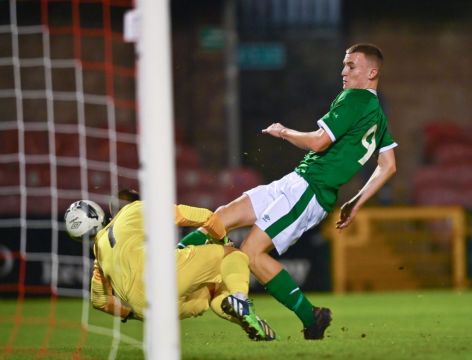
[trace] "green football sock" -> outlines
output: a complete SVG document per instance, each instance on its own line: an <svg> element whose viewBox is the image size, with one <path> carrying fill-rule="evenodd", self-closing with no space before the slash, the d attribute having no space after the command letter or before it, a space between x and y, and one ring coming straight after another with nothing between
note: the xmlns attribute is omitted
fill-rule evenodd
<svg viewBox="0 0 472 360"><path fill-rule="evenodd" d="M207 235L200 231L199 230L195 230L186 235L177 245L177 248L181 249L184 248L189 245L203 245L207 241L208 237Z"/></svg>
<svg viewBox="0 0 472 360"><path fill-rule="evenodd" d="M314 323L314 318L312 310L313 306L303 293L290 275L286 270L282 270L273 278L264 285L267 292L286 307L294 312L303 323L304 327L308 327Z"/></svg>

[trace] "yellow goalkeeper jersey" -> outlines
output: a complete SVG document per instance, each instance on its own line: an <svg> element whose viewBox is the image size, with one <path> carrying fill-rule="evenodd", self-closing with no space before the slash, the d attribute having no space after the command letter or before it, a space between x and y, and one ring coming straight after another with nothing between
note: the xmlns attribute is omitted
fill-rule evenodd
<svg viewBox="0 0 472 360"><path fill-rule="evenodd" d="M95 252L94 273L91 284L91 300L95 307L102 308L111 301L108 286L112 288L113 295L132 307L138 318L143 318L143 311L146 303L144 281L143 277L145 256L144 255L144 236L143 201L134 201L121 209L106 227L99 232L95 239L94 254ZM183 205L175 205L175 221L178 226L196 226L205 225L208 230L216 234L224 232L224 226L210 210ZM190 253L186 251L177 252L177 266L184 264Z"/></svg>
<svg viewBox="0 0 472 360"><path fill-rule="evenodd" d="M144 260L144 228L142 212L143 201L135 201L121 209L108 225L97 234L95 245L95 252L96 260L105 277L107 278L111 285L115 296L119 297L122 301L131 304L135 312L142 315L142 310L145 304L145 294L143 282Z"/></svg>

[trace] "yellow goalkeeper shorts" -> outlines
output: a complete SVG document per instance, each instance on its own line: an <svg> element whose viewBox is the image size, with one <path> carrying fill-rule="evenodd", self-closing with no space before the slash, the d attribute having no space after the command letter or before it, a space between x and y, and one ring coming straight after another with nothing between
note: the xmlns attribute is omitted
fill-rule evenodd
<svg viewBox="0 0 472 360"><path fill-rule="evenodd" d="M189 246L183 249L177 250L177 265L178 293L179 299L188 296L198 289L207 284L219 284L222 282L221 271L221 262L224 256L224 250L222 246L218 245L205 245L201 246Z"/></svg>

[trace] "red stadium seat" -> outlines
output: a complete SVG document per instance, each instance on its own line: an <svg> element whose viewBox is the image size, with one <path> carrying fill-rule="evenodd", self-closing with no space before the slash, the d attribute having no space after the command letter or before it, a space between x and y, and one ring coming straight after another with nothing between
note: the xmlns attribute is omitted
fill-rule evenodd
<svg viewBox="0 0 472 360"><path fill-rule="evenodd" d="M434 161L433 158L437 148L446 145L461 143L465 144L471 141L470 131L468 131L461 125L449 120L439 120L428 123L425 127L423 131L425 139L424 146L424 156L427 161Z"/></svg>
<svg viewBox="0 0 472 360"><path fill-rule="evenodd" d="M468 143L467 144L459 142L457 143L449 143L442 145L437 146L434 150L432 157L434 162L440 164L460 164L465 162L472 163L472 145Z"/></svg>
<svg viewBox="0 0 472 360"><path fill-rule="evenodd" d="M177 184L178 192L201 191L214 191L218 184L217 174L213 172L204 169L194 168L177 168Z"/></svg>
<svg viewBox="0 0 472 360"><path fill-rule="evenodd" d="M91 137L87 137L87 159L97 161L108 162L110 161L109 154L109 140L107 139Z"/></svg>
<svg viewBox="0 0 472 360"><path fill-rule="evenodd" d="M117 162L118 166L126 167L127 168L138 169L139 167L138 149L136 144L121 142L117 142Z"/></svg>
<svg viewBox="0 0 472 360"><path fill-rule="evenodd" d="M81 189L81 174L80 167L76 166L70 167L72 166L57 166L57 185L58 189L67 190Z"/></svg>
<svg viewBox="0 0 472 360"><path fill-rule="evenodd" d="M447 186L456 187L466 185L472 186L472 162L468 163L456 164L444 164L422 167L417 170L414 176L414 187L419 188L432 185L439 186Z"/></svg>
<svg viewBox="0 0 472 360"><path fill-rule="evenodd" d="M51 212L52 207L51 205L52 199L50 195L42 195L40 196L28 196L27 201L27 214L37 216L49 216Z"/></svg>
<svg viewBox="0 0 472 360"><path fill-rule="evenodd" d="M50 168L49 164L26 164L26 186L31 187L50 187Z"/></svg>
<svg viewBox="0 0 472 360"><path fill-rule="evenodd" d="M24 135L25 145L25 154L37 155L44 154L49 154L49 136L47 131L25 131Z"/></svg>
<svg viewBox="0 0 472 360"><path fill-rule="evenodd" d="M79 136L80 135L76 134L56 133L56 139L55 137L56 145L56 155L66 157L80 157L79 142Z"/></svg>
<svg viewBox="0 0 472 360"><path fill-rule="evenodd" d="M226 202L228 202L238 197L245 191L262 184L262 176L257 172L249 168L245 168L241 167L227 170L220 172L218 180L221 191L225 194Z"/></svg>
<svg viewBox="0 0 472 360"><path fill-rule="evenodd" d="M460 205L472 210L472 164L451 164L453 165L432 166L419 169L415 175L413 190L413 197L416 204L423 205Z"/></svg>
<svg viewBox="0 0 472 360"><path fill-rule="evenodd" d="M5 164L0 165L0 187L3 186L13 186L18 185L20 181L19 178L19 163L9 163Z"/></svg>
<svg viewBox="0 0 472 360"><path fill-rule="evenodd" d="M117 133L134 134L138 133L137 132L136 126L133 125L135 124L125 123L118 123L115 128Z"/></svg>
<svg viewBox="0 0 472 360"><path fill-rule="evenodd" d="M18 130L14 129L16 130L4 130L0 131L0 154L11 154L18 153Z"/></svg>
<svg viewBox="0 0 472 360"><path fill-rule="evenodd" d="M88 169L88 179L89 191L96 192L105 193L109 194L111 187L110 173L107 171L98 170L94 170Z"/></svg>
<svg viewBox="0 0 472 360"><path fill-rule="evenodd" d="M225 202L224 194L217 192L208 190L206 191L194 191L178 194L178 203L207 208L213 210Z"/></svg>
<svg viewBox="0 0 472 360"><path fill-rule="evenodd" d="M462 203L461 193L456 189L448 186L436 185L429 185L416 190L415 195L415 202L420 205L457 205Z"/></svg>
<svg viewBox="0 0 472 360"><path fill-rule="evenodd" d="M118 188L119 190L124 189L133 189L139 192L140 187L139 184L139 180L136 178L131 178L123 176L118 176Z"/></svg>
<svg viewBox="0 0 472 360"><path fill-rule="evenodd" d="M187 168L195 168L200 166L201 162L200 156L196 150L192 147L187 145L181 144L176 144L176 161L178 167Z"/></svg>
<svg viewBox="0 0 472 360"><path fill-rule="evenodd" d="M12 216L17 217L20 212L21 201L20 194L8 194L6 195L0 195L0 202L2 206L0 206L0 214L5 217L10 216Z"/></svg>

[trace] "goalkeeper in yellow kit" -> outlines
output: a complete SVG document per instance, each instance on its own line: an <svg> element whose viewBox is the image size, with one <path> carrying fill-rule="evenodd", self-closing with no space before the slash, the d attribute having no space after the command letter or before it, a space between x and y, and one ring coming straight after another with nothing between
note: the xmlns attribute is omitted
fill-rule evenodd
<svg viewBox="0 0 472 360"><path fill-rule="evenodd" d="M142 209L143 203L139 200L133 201L122 208L103 229L97 232L104 217L103 210L95 203L83 200L72 204L65 214L66 228L71 236L76 237L88 236L93 237L95 258L91 286L91 301L94 308L120 317L125 321L131 318L143 320L146 299L144 279L144 231ZM265 321L259 318L254 312L251 302L247 297L249 285L248 256L235 248L218 245L205 245L203 246L190 246L176 250L179 316L181 319L201 315L210 307L218 316L238 324L243 328L252 340L275 340L275 334ZM175 208L176 214L176 224L180 226L202 226L217 239L225 236L225 230L223 225L211 210L178 204Z"/></svg>

